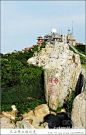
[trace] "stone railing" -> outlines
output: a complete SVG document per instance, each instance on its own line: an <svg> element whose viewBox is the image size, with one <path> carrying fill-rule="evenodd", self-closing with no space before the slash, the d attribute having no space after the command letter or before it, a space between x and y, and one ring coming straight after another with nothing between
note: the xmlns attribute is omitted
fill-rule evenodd
<svg viewBox="0 0 86 135"><path fill-rule="evenodd" d="M86 55L83 54L78 51L72 44L68 44L74 51L80 55L83 55L81 56L86 57Z"/></svg>

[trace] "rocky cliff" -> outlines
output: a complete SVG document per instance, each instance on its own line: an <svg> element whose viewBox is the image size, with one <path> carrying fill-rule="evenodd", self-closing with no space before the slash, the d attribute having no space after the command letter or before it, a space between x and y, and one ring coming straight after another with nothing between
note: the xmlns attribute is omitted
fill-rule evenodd
<svg viewBox="0 0 86 135"><path fill-rule="evenodd" d="M72 92L70 91L75 90L76 85L81 71L81 67L80 58L78 54L76 54L72 51L70 51L69 46L70 45L66 44L56 41L54 45L53 45L49 43L46 44L45 48L41 48L43 49L38 53L35 53L35 56L29 59L28 58L28 63L31 64L37 65L39 66L43 66L44 70L44 74L45 88L45 95L47 103L51 109L56 110L57 108L58 107L63 105L64 101L69 93L70 95L71 93Z"/></svg>
<svg viewBox="0 0 86 135"><path fill-rule="evenodd" d="M27 64L32 64L38 66L43 66L43 67L48 63L46 63L48 58L50 57L50 54L53 49L54 46L52 44L48 43L47 43L44 49L43 47L42 50L41 50L37 53L36 51L33 57L29 58L27 62L29 63Z"/></svg>
<svg viewBox="0 0 86 135"><path fill-rule="evenodd" d="M72 93L70 92L75 89L78 78L81 71L81 67L79 55L74 53L73 52L69 50L69 48L68 44L64 44L59 42L55 42L55 45L52 52L51 51L50 56L47 60L47 65L46 63L44 71L45 79L45 94L47 102L49 105L49 107L56 111L57 107L62 106L64 102L64 99L66 99L67 95Z"/></svg>

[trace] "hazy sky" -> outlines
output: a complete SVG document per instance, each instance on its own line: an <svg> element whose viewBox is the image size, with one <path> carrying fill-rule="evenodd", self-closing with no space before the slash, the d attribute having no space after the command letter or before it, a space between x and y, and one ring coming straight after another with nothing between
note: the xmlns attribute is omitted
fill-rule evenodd
<svg viewBox="0 0 86 135"><path fill-rule="evenodd" d="M61 32L61 26L62 28L62 33L64 33L68 34L68 28L69 26L72 31L72 20L73 22L73 34L77 41L77 42L84 43L85 43L85 1L6 1L1 1L1 53L13 52L15 49L19 51L20 51L25 48L36 44L37 40L37 37L41 35L43 38L46 34L50 33L52 28L56 28L58 34L59 33Z"/></svg>

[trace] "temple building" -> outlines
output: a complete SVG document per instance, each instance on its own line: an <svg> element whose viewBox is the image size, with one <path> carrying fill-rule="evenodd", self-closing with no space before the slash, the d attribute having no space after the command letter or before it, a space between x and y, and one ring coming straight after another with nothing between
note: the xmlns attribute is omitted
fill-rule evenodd
<svg viewBox="0 0 86 135"><path fill-rule="evenodd" d="M38 38L37 36L37 41L38 39L37 44L43 43L41 42L44 42L44 39L40 36Z"/></svg>

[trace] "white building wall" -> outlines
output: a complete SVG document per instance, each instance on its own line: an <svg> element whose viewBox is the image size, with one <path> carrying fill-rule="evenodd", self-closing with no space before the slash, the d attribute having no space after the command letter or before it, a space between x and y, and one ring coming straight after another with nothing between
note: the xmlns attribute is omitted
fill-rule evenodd
<svg viewBox="0 0 86 135"><path fill-rule="evenodd" d="M62 40L65 45L67 42L67 36L64 32L64 34L62 34Z"/></svg>

